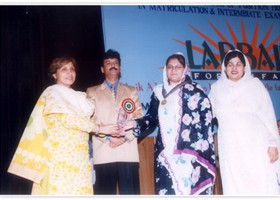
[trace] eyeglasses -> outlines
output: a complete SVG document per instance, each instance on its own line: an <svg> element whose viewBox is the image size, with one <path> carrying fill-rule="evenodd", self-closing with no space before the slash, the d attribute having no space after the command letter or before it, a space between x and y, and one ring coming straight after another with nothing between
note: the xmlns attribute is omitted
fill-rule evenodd
<svg viewBox="0 0 280 200"><path fill-rule="evenodd" d="M179 71L177 70L182 70L184 67L180 65L179 66L177 65L175 66L169 65L165 67L167 68L165 69L170 70L174 70Z"/></svg>

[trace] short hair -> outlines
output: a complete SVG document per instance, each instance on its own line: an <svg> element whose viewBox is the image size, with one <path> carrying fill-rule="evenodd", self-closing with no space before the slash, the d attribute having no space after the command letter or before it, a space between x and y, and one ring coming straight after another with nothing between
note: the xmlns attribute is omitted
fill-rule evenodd
<svg viewBox="0 0 280 200"><path fill-rule="evenodd" d="M119 52L115 51L117 50L110 49L108 50L104 53L102 62L104 62L105 59L114 58L116 58L118 61L120 66L121 64L121 60Z"/></svg>
<svg viewBox="0 0 280 200"><path fill-rule="evenodd" d="M225 68L228 64L230 59L231 60L233 58L238 57L240 59L244 66L246 66L245 57L244 59L244 54L242 52L235 50L232 51L227 54L226 55L224 59L224 62Z"/></svg>
<svg viewBox="0 0 280 200"><path fill-rule="evenodd" d="M171 59L178 59L178 60L183 66L185 69L185 57L183 55L179 54L174 54L170 56L169 56L166 61L166 67L168 63Z"/></svg>
<svg viewBox="0 0 280 200"><path fill-rule="evenodd" d="M52 80L53 78L53 76L52 75L56 73L56 71L66 64L71 62L73 65L75 69L76 72L78 70L78 66L76 60L73 58L69 56L61 56L63 57L58 57L53 59L51 62L50 67L49 65L49 70L48 74Z"/></svg>

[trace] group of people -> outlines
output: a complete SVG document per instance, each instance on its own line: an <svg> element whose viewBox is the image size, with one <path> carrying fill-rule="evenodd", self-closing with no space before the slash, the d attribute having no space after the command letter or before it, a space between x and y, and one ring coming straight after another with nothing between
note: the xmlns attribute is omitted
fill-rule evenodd
<svg viewBox="0 0 280 200"><path fill-rule="evenodd" d="M221 70L221 77L211 87L209 95L207 95L199 84L192 81L190 75L190 70L184 57L181 53L172 54L167 58L163 72L163 83L154 87L148 110L144 115L136 88L125 84L121 83L121 60L120 55L117 51L110 49L104 54L101 71L106 77L102 84L88 88L86 92L75 91L71 86L74 84L78 67L76 61L70 57L60 57L53 60L49 66L50 77L54 80L54 84L45 89L38 100L30 116L28 122L8 170L9 172L33 181L32 194L49 195L132 194L140 194L139 171L139 159L137 143L137 137L146 137L158 126L154 154L155 192L160 195L212 195L216 177L213 122L216 118L218 122L218 148L221 176L224 195L280 195L279 137L274 109L269 94L259 79L252 77L250 65L245 55L240 50L230 50L223 59ZM90 135L92 140L94 166L90 163L89 143ZM96 179L93 187L92 173L94 167Z"/></svg>

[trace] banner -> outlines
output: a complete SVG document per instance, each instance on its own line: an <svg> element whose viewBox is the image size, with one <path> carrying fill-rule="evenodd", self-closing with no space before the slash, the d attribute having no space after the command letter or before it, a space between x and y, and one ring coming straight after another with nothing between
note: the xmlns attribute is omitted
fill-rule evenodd
<svg viewBox="0 0 280 200"><path fill-rule="evenodd" d="M162 83L162 68L165 64L167 57L172 54L178 52L182 52L191 69L192 80L202 85L207 93L209 93L210 87L213 82L217 80L220 75L221 63L225 55L229 49L238 49L244 52L247 56L250 62L253 74L261 80L269 92L274 106L277 119L280 119L280 29L280 5L247 5L207 6L165 5L141 5L137 6L102 6L103 32L104 32L105 50L111 48L117 50L121 55L121 60L122 74L121 81L137 88L145 113L148 108L153 87L157 84Z"/></svg>

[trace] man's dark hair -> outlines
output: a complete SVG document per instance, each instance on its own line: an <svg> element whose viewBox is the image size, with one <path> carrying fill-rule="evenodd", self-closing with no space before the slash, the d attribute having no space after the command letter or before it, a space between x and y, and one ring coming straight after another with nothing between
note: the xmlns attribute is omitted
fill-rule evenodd
<svg viewBox="0 0 280 200"><path fill-rule="evenodd" d="M105 59L114 58L116 58L118 61L120 66L121 64L121 60L119 52L115 51L117 50L110 49L108 50L104 53L103 59L103 63Z"/></svg>

